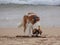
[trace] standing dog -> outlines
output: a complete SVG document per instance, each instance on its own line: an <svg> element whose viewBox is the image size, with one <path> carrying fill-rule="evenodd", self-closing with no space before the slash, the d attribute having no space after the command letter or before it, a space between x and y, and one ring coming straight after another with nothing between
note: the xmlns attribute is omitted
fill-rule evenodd
<svg viewBox="0 0 60 45"><path fill-rule="evenodd" d="M23 22L24 32L25 32L27 28L26 24L27 26L28 21L33 25L39 21L40 19L37 15L29 13L27 14L29 15L24 15L23 20ZM33 29L32 33L35 34L36 34L36 37L39 33L42 34L42 31L38 31L41 29ZM32 21L33 20L35 21Z"/></svg>

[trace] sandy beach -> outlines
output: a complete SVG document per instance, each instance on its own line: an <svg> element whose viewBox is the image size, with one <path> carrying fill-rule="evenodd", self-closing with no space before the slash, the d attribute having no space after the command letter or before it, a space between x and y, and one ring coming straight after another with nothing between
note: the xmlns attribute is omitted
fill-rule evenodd
<svg viewBox="0 0 60 45"><path fill-rule="evenodd" d="M60 37L56 37L44 38L22 38L20 37L18 38L14 37L16 38L12 37L14 38L10 37L3 37L5 38L0 38L0 45L60 45Z"/></svg>
<svg viewBox="0 0 60 45"><path fill-rule="evenodd" d="M60 7L58 6L40 6L26 5L0 5L0 45L60 45ZM23 38L25 37L15 37L18 36L23 36L24 35L23 28L18 28L17 25L18 27L18 23L20 23L22 19L23 16L28 12L30 11L34 11L33 12L37 13L37 14L40 18L41 30L43 31L42 35L43 36L38 38L38 37L33 38L35 37L28 38L30 37ZM44 37L46 38L41 38Z"/></svg>
<svg viewBox="0 0 60 45"><path fill-rule="evenodd" d="M23 36L24 33L23 30L22 30L19 28L0 28L1 31L4 31L0 33L0 45L60 45L60 32L59 34L60 30L59 32L60 28L59 27L55 28L57 27L53 28L55 27L51 28L42 28L44 29L43 32L42 37L15 37L18 36ZM50 30L50 31L49 32L49 30ZM51 32L51 30L52 30L52 31ZM44 37L44 38L43 39L43 37Z"/></svg>
<svg viewBox="0 0 60 45"><path fill-rule="evenodd" d="M17 28L19 27L14 28L10 27L11 28L4 27L6 28L0 28L0 36L9 36L14 37L18 35L24 35L24 31L22 26L22 28ZM41 35L50 36L60 36L60 28L58 27L46 27L48 28L44 27L44 29L42 26L41 30L42 28L43 34Z"/></svg>

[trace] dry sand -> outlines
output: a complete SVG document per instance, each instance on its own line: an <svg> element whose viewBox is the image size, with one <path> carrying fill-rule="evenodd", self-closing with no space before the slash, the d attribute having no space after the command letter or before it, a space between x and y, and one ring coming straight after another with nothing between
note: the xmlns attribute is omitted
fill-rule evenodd
<svg viewBox="0 0 60 45"><path fill-rule="evenodd" d="M31 38L27 37L15 37L18 35L23 35L23 30L22 30L19 28L0 28L0 45L60 45L60 34L59 36L60 33L59 32L60 28L58 27L51 28L53 27L49 28L42 28L43 33L42 36L46 36L46 38L38 37L29 37ZM2 33L2 31L3 31L3 32Z"/></svg>
<svg viewBox="0 0 60 45"><path fill-rule="evenodd" d="M56 37L56 38L54 37L50 38L52 37L48 38L24 38L18 37L20 38L14 37L16 38L12 37L14 38L10 37L3 37L5 38L0 38L0 45L60 45L60 37Z"/></svg>

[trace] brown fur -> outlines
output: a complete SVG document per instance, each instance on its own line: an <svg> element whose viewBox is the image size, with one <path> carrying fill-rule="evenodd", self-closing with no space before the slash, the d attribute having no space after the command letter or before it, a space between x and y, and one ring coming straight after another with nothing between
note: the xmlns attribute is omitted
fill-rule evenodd
<svg viewBox="0 0 60 45"><path fill-rule="evenodd" d="M23 18L24 26L24 33L26 29L26 25L28 17L26 14Z"/></svg>
<svg viewBox="0 0 60 45"><path fill-rule="evenodd" d="M26 14L23 18L24 26L24 33L26 29L27 18L29 21L32 21L33 18L34 20L34 16L37 16L35 15L27 16ZM37 18L35 23L33 22L31 23L33 24L37 23L36 22L40 20L39 17L37 15L38 18Z"/></svg>

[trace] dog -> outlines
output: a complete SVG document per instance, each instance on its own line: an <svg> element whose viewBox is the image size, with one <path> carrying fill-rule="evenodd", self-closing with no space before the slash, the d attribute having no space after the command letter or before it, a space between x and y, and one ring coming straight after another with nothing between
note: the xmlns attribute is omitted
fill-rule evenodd
<svg viewBox="0 0 60 45"><path fill-rule="evenodd" d="M28 19L31 23L33 25L41 19L36 15L34 14L29 15L31 16L25 15L23 17L23 24L24 32L25 32L27 28L26 24L28 23ZM34 29L35 31L36 32L32 31L33 34L36 34L37 37L40 32L40 31L37 30L39 29ZM33 18L34 20L35 21L31 22L32 20Z"/></svg>

